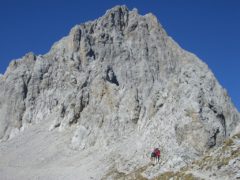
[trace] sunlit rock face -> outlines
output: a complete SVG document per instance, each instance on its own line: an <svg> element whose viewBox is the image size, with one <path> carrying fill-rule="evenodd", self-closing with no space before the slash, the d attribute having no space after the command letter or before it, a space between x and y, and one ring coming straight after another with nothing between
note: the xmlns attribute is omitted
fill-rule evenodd
<svg viewBox="0 0 240 180"><path fill-rule="evenodd" d="M139 15L136 9L130 10L124 6L117 6L107 11L105 15L96 20L77 25L71 29L70 34L54 44L49 52L44 55L36 55L29 53L22 58L11 62L5 74L0 77L0 140L5 141L12 138L34 125L47 124L47 131L71 132L66 145L68 148L82 152L94 148L116 153L118 161L113 160L111 165L124 172L132 171L126 162L130 162L131 167L139 167L149 161L146 155L153 147L160 147L165 163L162 167L169 169L183 166L188 162L202 155L204 151L219 145L230 135L239 122L239 115L226 92L220 85L205 63L200 60L194 55L182 49L165 31L153 14Z"/></svg>

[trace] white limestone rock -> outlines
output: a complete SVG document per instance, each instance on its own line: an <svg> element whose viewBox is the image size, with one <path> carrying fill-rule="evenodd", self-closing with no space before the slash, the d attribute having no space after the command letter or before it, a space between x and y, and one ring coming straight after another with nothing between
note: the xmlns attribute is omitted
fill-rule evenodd
<svg viewBox="0 0 240 180"><path fill-rule="evenodd" d="M94 21L87 22L73 27L68 36L55 43L49 52L41 57L31 53L16 61L12 62L6 72L0 79L0 139L6 140L20 128L41 123L49 124L47 129L53 131L57 129L62 132L67 131L72 133L66 146L83 151L87 151L96 148L101 151L118 154L118 158L111 161L112 167L121 167L121 170L127 172L129 167L124 165L128 162L132 162L130 167L139 167L148 162L149 151L154 147L158 146L162 150L164 165L160 168L167 169L173 169L184 165L192 160L201 156L206 150L222 144L240 122L240 116L226 92L220 85L205 63L200 60L194 55L182 49L165 31L153 14L139 15L136 9L129 11L126 6L117 6L107 11L105 15ZM110 170L106 168L105 173Z"/></svg>

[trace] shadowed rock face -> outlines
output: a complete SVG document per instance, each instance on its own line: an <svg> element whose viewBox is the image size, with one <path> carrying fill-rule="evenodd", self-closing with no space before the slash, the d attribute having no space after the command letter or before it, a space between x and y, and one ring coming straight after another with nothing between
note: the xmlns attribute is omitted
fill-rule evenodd
<svg viewBox="0 0 240 180"><path fill-rule="evenodd" d="M5 140L12 137L19 131L32 124L44 121L51 124L50 129L66 130L73 127L76 131L72 135L71 147L81 150L96 147L103 148L133 138L138 145L130 149L128 154L132 154L134 158L142 158L141 153L145 153L155 146L159 146L164 153L164 157L167 162L171 157L171 162L164 164L168 168L178 166L201 155L205 150L221 144L230 134L239 122L239 115L232 103L225 90L221 87L208 67L194 55L182 49L168 36L153 14L147 14L141 17L135 9L130 11L124 6L117 6L112 9L108 10L105 15L94 21L87 22L73 27L69 35L54 44L49 52L43 56L39 56L29 53L22 58L11 62L5 74L0 77L0 139Z"/></svg>

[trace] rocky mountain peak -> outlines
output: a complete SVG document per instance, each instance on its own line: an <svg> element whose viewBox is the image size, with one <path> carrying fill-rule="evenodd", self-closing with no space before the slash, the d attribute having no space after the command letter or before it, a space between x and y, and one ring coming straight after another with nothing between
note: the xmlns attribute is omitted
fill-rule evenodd
<svg viewBox="0 0 240 180"><path fill-rule="evenodd" d="M124 6L116 6L113 8L109 10L107 10L105 14L101 19L105 19L106 21L110 23L110 26L115 26L119 28L119 30L123 30L122 29L128 22L129 11L127 7L123 5Z"/></svg>
<svg viewBox="0 0 240 180"><path fill-rule="evenodd" d="M47 54L39 56L31 53L11 63L7 71L0 79L0 141L14 140L18 134L27 140L30 135L37 139L47 136L45 140L40 142L45 146L48 141L51 145L54 138L62 142L61 137L65 139L59 148L62 149L61 155L55 155L60 152L53 147L42 154L47 160L57 156L56 162L67 161L65 153L79 151L79 162L86 162L90 156L95 156L94 151L101 152L101 156L96 157L101 163L95 162L90 163L88 167L92 169L104 164L104 169L98 172L92 172L97 177L102 177L112 169L116 169L120 172L129 173L134 169L140 167L149 162L148 153L154 147L160 147L162 154L162 165L159 171L172 170L183 166L202 155L205 151L221 145L239 123L240 119L239 114L225 91L220 85L205 63L200 60L194 55L184 50L169 36L158 22L156 17L150 13L146 15L139 15L136 9L129 12L126 6L117 6L105 12L105 15L96 20L87 22L73 27L68 35L55 43ZM85 163L77 166L86 173ZM110 156L119 158L109 160ZM38 155L33 153L30 158ZM44 164L45 160L38 162ZM90 178L87 174L85 180Z"/></svg>
<svg viewBox="0 0 240 180"><path fill-rule="evenodd" d="M126 6L117 6L105 12L105 15L94 21L92 21L79 25L77 25L71 29L69 35L58 42L52 47L50 54L65 54L68 58L77 59L82 58L85 65L90 61L98 59L102 59L98 52L95 52L95 46L107 46L117 44L121 46L125 40L129 39L130 43L132 39L128 38L138 38L151 36L153 34L158 35L161 40L159 43L163 44L162 40L167 38L165 31L161 27L158 22L156 17L150 13L144 16L139 15L136 9L129 11ZM82 55L78 54L82 51ZM142 43L144 43L144 39Z"/></svg>

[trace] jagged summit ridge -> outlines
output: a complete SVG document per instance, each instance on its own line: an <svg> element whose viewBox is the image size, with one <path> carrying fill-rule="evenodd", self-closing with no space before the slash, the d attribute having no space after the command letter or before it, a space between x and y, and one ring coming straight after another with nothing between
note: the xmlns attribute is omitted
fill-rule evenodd
<svg viewBox="0 0 240 180"><path fill-rule="evenodd" d="M122 41L129 36L136 34L136 31L140 30L147 35L148 31L154 29L164 34L164 30L160 28L156 18L152 15L148 15L142 16L138 14L136 10L130 11L124 6L119 6L107 11L105 15L97 20L75 26L70 32L69 36L66 37L54 45L51 52L60 54L65 54L69 58L78 59L82 59L82 64L83 66L96 59L103 59L95 48L95 44L101 47L108 47L113 44L117 44L120 46ZM131 38L128 43L132 43ZM150 21L147 24L146 21Z"/></svg>
<svg viewBox="0 0 240 180"><path fill-rule="evenodd" d="M239 122L239 114L225 91L220 85L208 67L194 55L180 48L167 34L159 23L154 15L148 14L143 16L138 14L137 10L129 11L126 6L117 6L105 12L105 15L96 20L77 25L71 29L69 35L56 42L47 54L39 56L30 53L18 60L11 63L7 71L0 79L0 140L5 141L13 138L22 131L30 131L31 127L42 126L48 131L63 133L68 132L69 139L63 149L67 147L71 150L78 150L81 155L87 152L92 155L93 148L104 152L101 161L106 167L102 172L101 176L107 173L109 169L115 168L120 172L129 172L136 167L146 164L149 160L146 155L152 147L160 146L165 163L160 170L172 169L183 166L192 160L199 157L205 151L221 144L231 133ZM110 160L104 159L110 154L119 158ZM99 165L93 163L91 168ZM131 166L127 167L128 161Z"/></svg>

